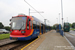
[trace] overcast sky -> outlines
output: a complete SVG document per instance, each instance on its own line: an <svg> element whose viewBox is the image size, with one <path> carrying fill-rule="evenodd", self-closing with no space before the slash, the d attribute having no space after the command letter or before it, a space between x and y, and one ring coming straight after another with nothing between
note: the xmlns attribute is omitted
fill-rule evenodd
<svg viewBox="0 0 75 50"><path fill-rule="evenodd" d="M44 21L45 18L50 21L49 24L49 25L53 25L54 24L59 23L59 12L60 14L60 23L62 23L61 18L61 0L26 0L29 4L30 4L38 11L42 11L45 13L40 13L44 16L43 17L37 13L31 13L30 15L34 16L39 19L43 21ZM24 2L24 0L0 0L0 22L2 22L5 26L9 26L10 21L9 21L13 15L14 16L15 16L19 14L19 13L23 13L24 14L29 15L29 7L31 10L31 12L35 12L34 9L31 8L28 4ZM72 23L75 22L75 0L62 0L63 2L63 13L64 21L67 22L67 18L68 18L68 22ZM48 22L47 23L48 25Z"/></svg>

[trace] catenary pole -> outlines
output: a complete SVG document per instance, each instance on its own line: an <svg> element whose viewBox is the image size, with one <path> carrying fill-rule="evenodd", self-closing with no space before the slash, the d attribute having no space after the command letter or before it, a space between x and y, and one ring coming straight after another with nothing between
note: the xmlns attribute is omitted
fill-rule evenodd
<svg viewBox="0 0 75 50"><path fill-rule="evenodd" d="M61 1L61 10L62 22L62 31L63 29L63 5L62 0Z"/></svg>
<svg viewBox="0 0 75 50"><path fill-rule="evenodd" d="M29 9L29 17L30 15L30 7Z"/></svg>

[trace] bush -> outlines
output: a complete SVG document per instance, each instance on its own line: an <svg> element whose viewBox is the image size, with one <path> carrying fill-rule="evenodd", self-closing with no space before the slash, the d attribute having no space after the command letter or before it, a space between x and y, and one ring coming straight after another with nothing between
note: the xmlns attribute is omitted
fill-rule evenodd
<svg viewBox="0 0 75 50"><path fill-rule="evenodd" d="M6 26L3 28L9 31L10 31L10 28L12 27Z"/></svg>

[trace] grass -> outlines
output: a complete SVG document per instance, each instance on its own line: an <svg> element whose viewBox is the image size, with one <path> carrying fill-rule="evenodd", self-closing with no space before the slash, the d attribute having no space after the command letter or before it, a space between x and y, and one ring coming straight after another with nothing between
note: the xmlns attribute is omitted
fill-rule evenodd
<svg viewBox="0 0 75 50"><path fill-rule="evenodd" d="M10 34L0 34L0 40L4 39L9 38Z"/></svg>
<svg viewBox="0 0 75 50"><path fill-rule="evenodd" d="M75 28L71 28L73 29L69 29L71 30L75 30Z"/></svg>

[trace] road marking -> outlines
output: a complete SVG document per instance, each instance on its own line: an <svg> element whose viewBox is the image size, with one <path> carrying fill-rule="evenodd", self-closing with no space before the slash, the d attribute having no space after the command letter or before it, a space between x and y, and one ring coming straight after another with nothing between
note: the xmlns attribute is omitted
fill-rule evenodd
<svg viewBox="0 0 75 50"><path fill-rule="evenodd" d="M74 34L68 33L69 34L73 36L75 36Z"/></svg>
<svg viewBox="0 0 75 50"><path fill-rule="evenodd" d="M73 36L75 36L74 34L68 33L69 34ZM67 32L66 31L66 33L67 33Z"/></svg>
<svg viewBox="0 0 75 50"><path fill-rule="evenodd" d="M39 38L41 37L37 36L39 37L33 41L21 49L22 50L31 44Z"/></svg>
<svg viewBox="0 0 75 50"><path fill-rule="evenodd" d="M74 34L68 33L71 35L75 36Z"/></svg>
<svg viewBox="0 0 75 50"><path fill-rule="evenodd" d="M75 50L75 48L73 44L65 37L67 36L64 36L67 41L68 41L71 46L73 46L73 49Z"/></svg>

